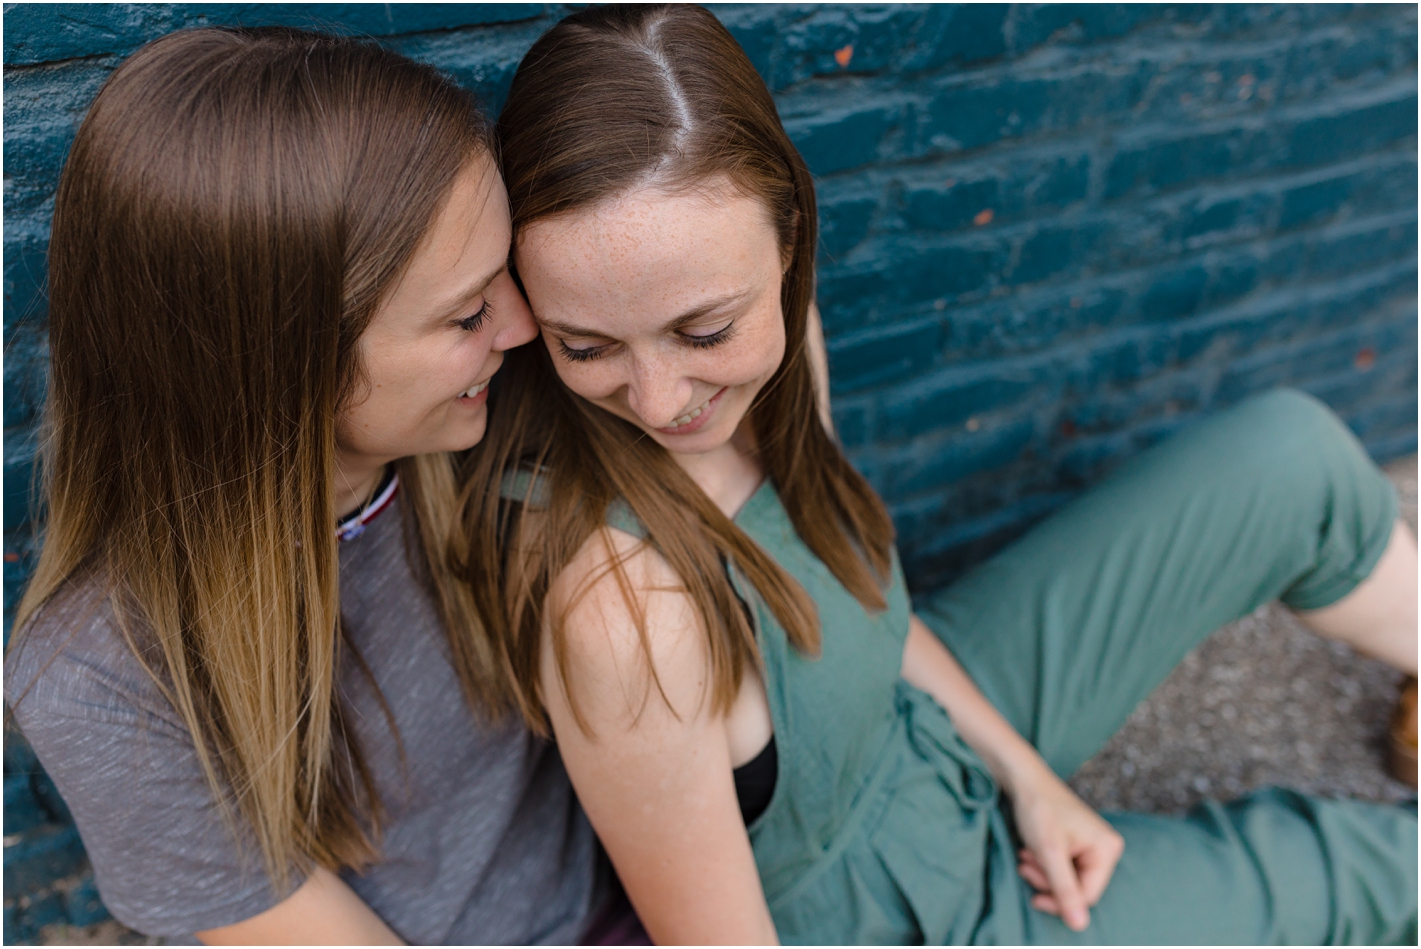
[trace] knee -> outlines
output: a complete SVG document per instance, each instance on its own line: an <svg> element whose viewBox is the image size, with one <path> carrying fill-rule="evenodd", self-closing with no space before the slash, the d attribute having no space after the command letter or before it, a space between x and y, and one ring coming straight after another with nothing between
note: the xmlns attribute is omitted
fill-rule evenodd
<svg viewBox="0 0 1421 949"><path fill-rule="evenodd" d="M1336 455L1364 459L1366 454L1349 429L1333 411L1317 398L1295 389L1279 388L1250 397L1233 408L1230 413L1249 434L1247 442L1254 456L1274 466L1295 470L1298 466Z"/></svg>

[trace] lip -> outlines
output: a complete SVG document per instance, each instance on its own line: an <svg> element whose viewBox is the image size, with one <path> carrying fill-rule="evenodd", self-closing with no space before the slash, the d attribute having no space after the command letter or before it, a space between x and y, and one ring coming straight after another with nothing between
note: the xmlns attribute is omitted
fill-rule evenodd
<svg viewBox="0 0 1421 949"><path fill-rule="evenodd" d="M475 383L471 388L481 385L483 386L474 396L467 396L462 393L455 398L456 402L462 405L469 406L476 406L483 405L487 400L491 377L481 383ZM468 392L467 388L464 392Z"/></svg>
<svg viewBox="0 0 1421 949"><path fill-rule="evenodd" d="M706 402L699 416L682 426L655 429L665 435L689 435L699 430L709 423L722 397L728 390L730 386L724 386Z"/></svg>

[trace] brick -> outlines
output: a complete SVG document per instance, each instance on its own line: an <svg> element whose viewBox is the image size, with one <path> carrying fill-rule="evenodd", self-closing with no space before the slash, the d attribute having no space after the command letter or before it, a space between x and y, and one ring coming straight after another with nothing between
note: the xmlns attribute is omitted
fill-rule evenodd
<svg viewBox="0 0 1421 949"><path fill-rule="evenodd" d="M1415 443L1415 426L1419 403L1414 389L1410 394L1400 395L1375 405L1347 419L1348 424L1364 443L1389 441L1399 438L1404 439L1410 437L1413 447Z"/></svg>
<svg viewBox="0 0 1421 949"><path fill-rule="evenodd" d="M35 431L21 429L5 431L4 444L3 483L4 493L4 529L9 531L29 523L32 511L30 489L35 483Z"/></svg>
<svg viewBox="0 0 1421 949"><path fill-rule="evenodd" d="M46 927L66 923L64 896L63 891L51 889L30 897L22 910L25 924L35 930L41 930Z"/></svg>
<svg viewBox="0 0 1421 949"><path fill-rule="evenodd" d="M880 201L876 194L855 193L841 196L825 195L821 193L819 205L820 243L820 252L823 257L831 259L840 257L847 253L863 240L867 234Z"/></svg>
<svg viewBox="0 0 1421 949"><path fill-rule="evenodd" d="M1009 247L999 239L980 239L910 240L892 234L876 241L867 241L843 262L823 267L819 273L818 294L827 333L836 334L856 326L865 326L883 322L886 316L915 306L967 295L986 293L1009 264ZM891 269L885 266L885 261L892 261Z"/></svg>
<svg viewBox="0 0 1421 949"><path fill-rule="evenodd" d="M907 227L928 232L956 230L976 226L981 212L990 211L989 223L998 225L1074 204L1088 195L1090 155L1074 151L1066 154L1050 153L1029 158L978 164L939 164L902 180L901 213Z"/></svg>
<svg viewBox="0 0 1421 949"><path fill-rule="evenodd" d="M1417 363L1412 353L1403 346L1398 351L1390 353L1377 353L1372 368L1359 372L1354 362L1333 375L1308 380L1299 387L1319 398L1343 416L1364 410L1368 405L1375 403L1378 393L1402 393L1417 390ZM1414 304L1406 315L1414 322L1416 314Z"/></svg>
<svg viewBox="0 0 1421 949"><path fill-rule="evenodd" d="M9 623L38 558L38 539L33 532L12 531L6 533L4 548L5 558L3 564L3 587L5 620L4 639L7 646L10 632ZM12 769L12 753L28 755L28 748L16 733L7 733L5 738L6 774ZM14 760L32 762L32 756ZM33 763L31 770L38 769L38 763Z"/></svg>
<svg viewBox="0 0 1421 949"><path fill-rule="evenodd" d="M1415 137L1417 132L1417 100L1415 79L1408 83L1386 88L1381 96L1371 94L1352 103L1339 106L1334 111L1301 121L1293 128L1287 142L1289 160L1295 164L1316 164L1343 159L1371 149Z"/></svg>
<svg viewBox="0 0 1421 949"><path fill-rule="evenodd" d="M1164 418L1171 418L1184 414L1196 414L1204 409L1211 395L1213 384L1212 374L1205 369L1158 372L1130 386L1104 386L1092 389L1074 388L1063 405L1055 424L1060 445L1080 438L1119 431Z"/></svg>
<svg viewBox="0 0 1421 949"><path fill-rule="evenodd" d="M1352 369L1358 352L1364 349L1386 354L1399 349L1414 350L1416 341L1415 311L1404 321L1346 327L1340 330L1269 348L1251 356L1236 360L1224 374L1218 386L1217 397L1228 403L1236 402L1251 393L1275 387L1304 383L1308 379L1324 377Z"/></svg>
<svg viewBox="0 0 1421 949"><path fill-rule="evenodd" d="M1013 284L1029 284L1051 277L1082 272L1089 265L1095 248L1112 236L1112 228L1108 222L1090 219L1080 219L1070 224L1044 224L1021 241L1014 264L1009 271L1009 278Z"/></svg>
<svg viewBox="0 0 1421 949"><path fill-rule="evenodd" d="M875 435L882 440L901 440L964 422L972 416L1018 404L1029 398L1050 399L1053 387L1046 362L1027 359L982 366L951 367L939 370L914 383L893 390L885 396L881 405Z"/></svg>
<svg viewBox="0 0 1421 949"><path fill-rule="evenodd" d="M4 247L3 298L5 337L7 346L18 324L43 318L47 308L46 292L47 270L47 222L43 233L37 233L20 222L7 220Z"/></svg>
<svg viewBox="0 0 1421 949"><path fill-rule="evenodd" d="M21 910L15 902L8 901L4 904L3 927L3 941L5 945L29 944L35 937L38 932L32 927L25 924Z"/></svg>
<svg viewBox="0 0 1421 949"><path fill-rule="evenodd" d="M828 342L832 390L836 393L914 374L931 364L939 348L942 331L940 320L931 319L913 323L871 328L864 331L836 336Z"/></svg>
<svg viewBox="0 0 1421 949"><path fill-rule="evenodd" d="M846 449L866 444L870 437L872 421L872 403L866 399L833 399L832 408L836 435L841 443Z"/></svg>
<svg viewBox="0 0 1421 949"><path fill-rule="evenodd" d="M1104 478L1127 458L1151 447L1183 428L1198 417L1183 415L1171 415L1115 433L1074 443L1059 459L1056 468L1059 477L1066 483L1080 487L1085 487Z"/></svg>
<svg viewBox="0 0 1421 949"><path fill-rule="evenodd" d="M879 71L890 67L904 54L904 36L911 34L923 14L922 10L911 5L894 4L875 7L832 5L820 8L783 26L776 42L776 59L771 86L778 89L815 77Z"/></svg>
<svg viewBox="0 0 1421 949"><path fill-rule="evenodd" d="M935 69L945 65L966 65L998 57L1006 51L1005 29L1010 4L973 3L969 4L933 4L926 7L923 18L908 38L907 53L898 66L904 71Z"/></svg>
<svg viewBox="0 0 1421 949"><path fill-rule="evenodd" d="M17 842L7 843L4 848L4 885L7 895L40 891L51 881L78 872L85 860L84 851L76 828L71 825L66 827L43 827L21 835Z"/></svg>
<svg viewBox="0 0 1421 949"><path fill-rule="evenodd" d="M48 774L41 770L32 775L31 780L34 796L51 823L62 825L73 823L73 817L53 781Z"/></svg>
<svg viewBox="0 0 1421 949"><path fill-rule="evenodd" d="M781 21L785 14L783 7L766 4L716 4L708 7L717 17L740 45L760 75L773 90L774 77L773 58Z"/></svg>
<svg viewBox="0 0 1421 949"><path fill-rule="evenodd" d="M1126 35L1143 22L1160 17L1167 7L1138 4L1066 4L1019 5L1012 10L1010 31L1012 51L1018 53L1048 42L1093 42Z"/></svg>
<svg viewBox="0 0 1421 949"><path fill-rule="evenodd" d="M1208 274L1202 266L1196 265L1185 269L1164 274L1148 287L1141 302L1141 309L1153 320L1169 320L1190 315L1198 309L1208 280Z"/></svg>
<svg viewBox="0 0 1421 949"><path fill-rule="evenodd" d="M1132 318L1124 308L1130 293L1128 284L1113 278L1109 283L1097 281L1086 285L1051 286L1014 293L1010 297L970 307L951 308L946 312L947 336L944 342L944 358L950 361L990 358L1037 351L1130 322Z"/></svg>
<svg viewBox="0 0 1421 949"><path fill-rule="evenodd" d="M481 104L491 117L496 117L504 103L515 72L524 52L550 24L547 20L509 22L495 28L459 29L393 37L385 43L394 50L414 59L431 64L476 93Z"/></svg>
<svg viewBox="0 0 1421 949"><path fill-rule="evenodd" d="M901 496L952 483L977 472L1002 466L1019 457L1036 436L1036 423L1029 415L994 422L990 417L973 431L963 427L932 432L925 437L888 450L882 448L854 457L855 464L865 471L875 471L874 482L885 495Z"/></svg>
<svg viewBox="0 0 1421 949"><path fill-rule="evenodd" d="M1413 80L1319 103L1266 124L1255 117L1187 130L1182 136L1172 128L1139 128L1120 146L1105 175L1105 198L1116 198L1139 188L1161 190L1189 182L1236 176L1264 168L1288 169L1333 163L1413 138L1416 133L1416 88Z"/></svg>
<svg viewBox="0 0 1421 949"><path fill-rule="evenodd" d="M1026 497L1010 506L954 524L952 528L936 532L933 542L915 548L906 573L910 589L920 591L935 590L951 582L969 568L1004 547L1069 499L1072 494L1065 492L1051 492ZM892 512L900 533L908 533L915 518L900 507Z"/></svg>
<svg viewBox="0 0 1421 949"><path fill-rule="evenodd" d="M955 178L935 185L920 185L905 192L903 196L903 217L909 226L917 229L949 231L969 226L983 210L995 210L1001 203L999 180L994 176L964 180Z"/></svg>
<svg viewBox="0 0 1421 949"><path fill-rule="evenodd" d="M30 775L19 773L7 773L4 778L4 797L5 833L7 837L34 829L48 822L48 815L41 806L33 791Z"/></svg>
<svg viewBox="0 0 1421 949"><path fill-rule="evenodd" d="M891 102L868 104L818 113L812 116L785 119L785 128L814 175L825 175L865 165L877 159L884 139L901 121L901 107Z"/></svg>
<svg viewBox="0 0 1421 949"><path fill-rule="evenodd" d="M1390 260L1416 257L1416 210L1407 210L1396 214L1354 221L1311 237L1306 243L1307 271L1314 276L1345 276Z"/></svg>
<svg viewBox="0 0 1421 949"><path fill-rule="evenodd" d="M85 873L75 885L64 892L64 913L67 920L71 925L82 927L94 925L108 919L112 916L102 902L93 874L89 871Z"/></svg>
<svg viewBox="0 0 1421 949"><path fill-rule="evenodd" d="M3 416L5 428L28 425L36 420L43 402L48 368L48 343L44 327L31 321L20 324L12 333L7 334L3 372Z"/></svg>
<svg viewBox="0 0 1421 949"><path fill-rule="evenodd" d="M146 5L51 3L12 4L6 11L4 58L7 65L25 65L109 54L126 55L148 41L178 29L199 26L288 26L373 36L384 36L541 17L545 8L542 4L437 4L415 5L343 4L156 4Z"/></svg>

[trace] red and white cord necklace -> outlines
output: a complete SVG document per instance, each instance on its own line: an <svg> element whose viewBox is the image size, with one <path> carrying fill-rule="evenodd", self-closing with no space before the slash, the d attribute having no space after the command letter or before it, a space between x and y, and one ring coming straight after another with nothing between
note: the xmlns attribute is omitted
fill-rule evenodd
<svg viewBox="0 0 1421 949"><path fill-rule="evenodd" d="M341 521L336 528L336 536L339 541L353 540L365 532L367 524L387 508L395 497L399 484L398 475L392 472L387 482L377 491L375 496L361 509Z"/></svg>

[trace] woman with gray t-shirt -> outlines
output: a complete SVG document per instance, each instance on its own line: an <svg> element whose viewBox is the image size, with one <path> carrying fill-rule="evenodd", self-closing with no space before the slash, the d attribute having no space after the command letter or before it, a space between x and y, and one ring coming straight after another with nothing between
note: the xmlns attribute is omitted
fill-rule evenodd
<svg viewBox="0 0 1421 949"><path fill-rule="evenodd" d="M484 636L475 594L453 582L461 548L444 536L461 478L455 455L483 438L488 386L506 350L534 337L530 314L507 269L510 234L505 195L474 100L436 72L366 42L294 31L201 29L168 35L133 54L105 84L78 132L56 198L51 246L49 432L44 455L48 525L42 557L20 609L5 673L6 703L74 814L107 907L125 924L152 935L247 943L564 943L581 938L603 901L593 839L553 747L527 734L514 710L497 646Z"/></svg>

